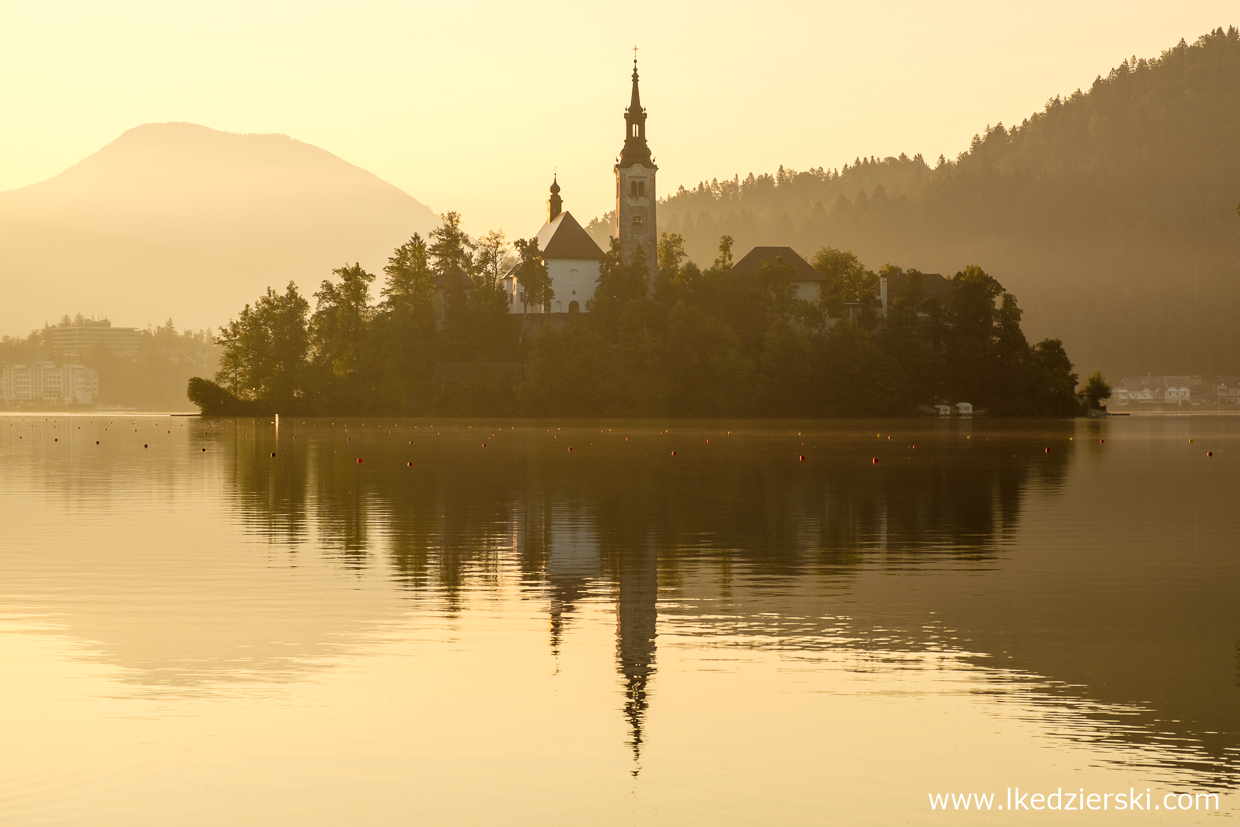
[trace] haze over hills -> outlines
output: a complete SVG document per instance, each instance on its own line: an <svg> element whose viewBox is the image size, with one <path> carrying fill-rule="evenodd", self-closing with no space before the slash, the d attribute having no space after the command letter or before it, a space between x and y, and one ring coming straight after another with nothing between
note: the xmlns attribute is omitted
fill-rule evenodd
<svg viewBox="0 0 1240 827"><path fill-rule="evenodd" d="M144 326L173 318L180 327L215 327L226 321L269 286L280 287L294 279L308 297L333 268L357 261L372 272L381 270L392 250L415 232L425 233L440 222L431 210L399 189L325 151L283 135L238 135L185 122L139 125L55 178L0 195L0 331L15 336L74 312L110 316L114 323Z"/></svg>
<svg viewBox="0 0 1240 827"><path fill-rule="evenodd" d="M1089 90L1054 99L1016 127L990 126L957 159L928 164L921 156L860 159L837 170L819 168L705 182L671 195L659 208L659 231L683 234L689 256L704 267L715 258L720 235L732 235L738 257L756 245L791 245L807 257L825 245L854 251L874 271L887 264L950 275L970 264L980 265L1019 298L1030 338L1060 337L1080 370L1102 369L1113 379L1139 372L1240 374L1240 32L1218 29L1190 45L1182 41L1155 60L1133 58L1096 80ZM605 216L588 227L597 238L610 234L612 216Z"/></svg>
<svg viewBox="0 0 1240 827"><path fill-rule="evenodd" d="M837 169L791 170L682 187L659 205L659 231L683 234L690 257L704 267L714 259L720 235L732 235L738 257L755 245L791 245L807 257L825 245L855 251L872 270L887 264L950 275L969 264L979 264L1019 298L1029 338L1060 337L1082 373L1100 367L1112 379L1141 372L1240 374L1240 152L1240 32L1218 29L1190 45L1182 41L1155 60L1127 60L1085 90L1054 99L1018 126L988 126L958 158L928 163L920 155L861 159ZM329 153L282 135L234 135L186 123L138 126L56 178L0 195L0 333L19 335L64 313L107 314L118 324L158 324L171 316L181 328L220 326L266 289L295 279L308 299L333 268L352 261L377 274L396 245L439 224L435 215L411 196ZM604 215L588 227L605 246L613 218Z"/></svg>

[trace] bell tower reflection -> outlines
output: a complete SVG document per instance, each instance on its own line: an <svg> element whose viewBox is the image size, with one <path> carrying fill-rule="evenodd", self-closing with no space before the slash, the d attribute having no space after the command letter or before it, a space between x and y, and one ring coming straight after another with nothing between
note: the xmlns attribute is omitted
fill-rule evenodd
<svg viewBox="0 0 1240 827"><path fill-rule="evenodd" d="M636 549L620 555L617 561L617 667L623 678L625 696L624 711L631 729L631 743L635 762L639 761L643 738L644 717L648 706L648 684L655 671L654 665L657 629L657 553L647 540ZM639 765L632 771L635 776L641 771Z"/></svg>

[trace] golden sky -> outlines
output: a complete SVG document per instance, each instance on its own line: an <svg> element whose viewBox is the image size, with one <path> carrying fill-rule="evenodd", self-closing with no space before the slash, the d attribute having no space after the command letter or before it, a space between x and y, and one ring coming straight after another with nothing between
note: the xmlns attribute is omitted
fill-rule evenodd
<svg viewBox="0 0 1240 827"><path fill-rule="evenodd" d="M638 44L649 139L659 164L661 193L706 179L792 167L838 167L862 154L956 155L987 123L1018 123L1052 96L1084 87L1129 55L1152 57L1182 38L1191 41L1212 28L1240 23L1233 0L1005 3L837 2L778 0L756 4L707 2L543 3L477 2L167 2L116 0L112 2L6 3L0 18L0 112L0 191L53 177L137 124L184 120L231 132L279 132L321 147L400 187L435 210L459 209L472 233L502 227L510 238L537 230L553 169L558 168L566 206L584 222L614 206L612 165L623 140L622 110L628 103L632 46Z"/></svg>

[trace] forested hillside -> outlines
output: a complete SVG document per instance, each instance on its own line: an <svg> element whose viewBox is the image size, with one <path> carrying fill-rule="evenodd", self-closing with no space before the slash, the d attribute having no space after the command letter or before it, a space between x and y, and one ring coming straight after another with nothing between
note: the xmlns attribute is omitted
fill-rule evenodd
<svg viewBox="0 0 1240 827"><path fill-rule="evenodd" d="M825 245L854 251L872 271L887 263L950 275L973 263L984 267L1020 299L1031 335L1061 337L1081 369L1101 368L1111 376L1143 372L1240 373L1240 32L1219 28L1190 45L1182 41L1155 59L1131 58L1101 77L1087 90L1055 97L1021 124L988 126L957 159L928 162L919 155L857 160L838 169L792 170L683 187L660 205L659 231L683 235L690 258L705 264L713 258L720 235L732 235L739 255L755 245L791 245L807 257ZM612 217L604 216L589 228L606 235Z"/></svg>

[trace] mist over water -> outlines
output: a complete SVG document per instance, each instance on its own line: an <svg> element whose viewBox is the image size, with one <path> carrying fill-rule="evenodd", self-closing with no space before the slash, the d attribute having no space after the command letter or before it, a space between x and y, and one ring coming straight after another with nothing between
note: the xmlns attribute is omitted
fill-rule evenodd
<svg viewBox="0 0 1240 827"><path fill-rule="evenodd" d="M1240 575L1234 495L1240 480L1240 418L1196 416L1067 421L686 422L325 419L205 419L178 417L0 417L0 656L1 810L11 823L479 823L918 823L929 793L1042 789L1217 791L1231 813L1240 755Z"/></svg>

